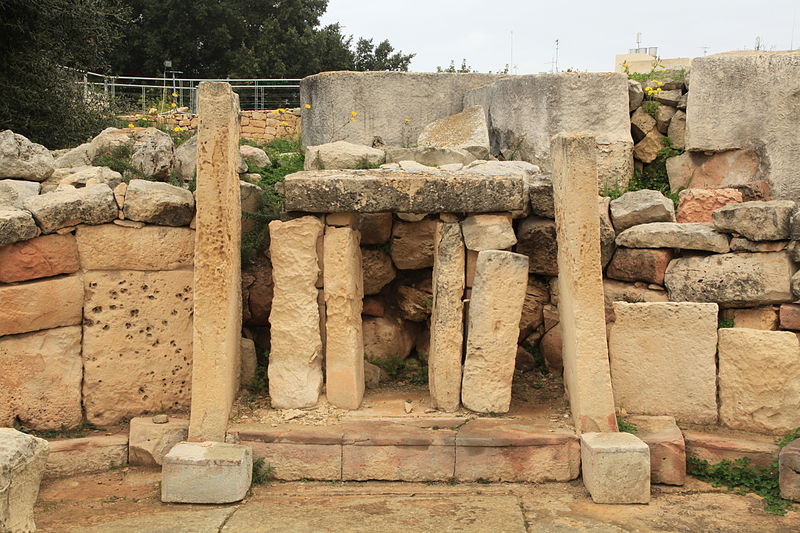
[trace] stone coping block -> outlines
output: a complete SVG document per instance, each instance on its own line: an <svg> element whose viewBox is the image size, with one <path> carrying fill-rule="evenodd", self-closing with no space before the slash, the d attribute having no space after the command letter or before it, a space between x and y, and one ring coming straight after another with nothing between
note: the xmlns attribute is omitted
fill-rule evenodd
<svg viewBox="0 0 800 533"><path fill-rule="evenodd" d="M126 465L128 457L128 434L117 434L115 435L105 435L50 441L50 451L45 478L51 478L66 477L81 474L101 472Z"/></svg>
<svg viewBox="0 0 800 533"><path fill-rule="evenodd" d="M733 461L746 457L751 458L751 465L767 467L778 459L780 449L771 437L750 434L746 435L738 435L729 431L701 431L690 429L683 429L687 456L707 461L713 464L726 460Z"/></svg>
<svg viewBox="0 0 800 533"><path fill-rule="evenodd" d="M439 426L430 424L425 421L418 423L414 421L403 423L382 422L376 423L369 421L359 423L355 422L346 423L342 442L347 445L360 446L455 446L457 429L446 422Z"/></svg>
<svg viewBox="0 0 800 533"><path fill-rule="evenodd" d="M590 432L581 434L581 452L583 481L595 503L629 504L634 503L650 503L650 452L648 446L641 439L629 433L619 432L594 433Z"/></svg>
<svg viewBox="0 0 800 533"><path fill-rule="evenodd" d="M478 418L465 423L459 430L456 442L457 446L470 447L509 447L548 446L574 442L578 444L578 438L573 430L560 428L556 429L519 421L496 419L482 419Z"/></svg>
<svg viewBox="0 0 800 533"><path fill-rule="evenodd" d="M272 467L275 479L286 481L317 480L338 481L342 480L342 444L325 444L242 441L252 448L254 458L264 458L264 464Z"/></svg>
<svg viewBox="0 0 800 533"><path fill-rule="evenodd" d="M186 267L192 268L194 258L195 230L165 226L147 226L140 228L123 227L116 224L105 224L93 226L80 226L76 232L77 245L82 267L88 270L170 270Z"/></svg>
<svg viewBox="0 0 800 533"><path fill-rule="evenodd" d="M0 287L0 336L80 324L83 317L83 307L84 293L82 276L74 275Z"/></svg>
<svg viewBox="0 0 800 533"><path fill-rule="evenodd" d="M285 209L289 211L300 211L321 213L336 212L374 213L385 212L426 213L478 213L523 210L528 202L528 194L523 177L506 175L498 176L459 171L434 170L430 171L403 171L387 169L370 170L328 171L304 171L288 175L284 181Z"/></svg>
<svg viewBox="0 0 800 533"><path fill-rule="evenodd" d="M344 430L340 425L310 426L304 426L285 424L274 426L270 424L242 424L230 426L227 433L228 439L234 442L251 442L295 444L331 445L342 444L343 440Z"/></svg>
<svg viewBox="0 0 800 533"><path fill-rule="evenodd" d="M650 450L651 472L651 483L675 485L684 485L686 476L686 449L684 437L672 416L630 416L625 420L637 427L636 436L646 443Z"/></svg>
<svg viewBox="0 0 800 533"><path fill-rule="evenodd" d="M12 533L32 532L36 530L34 519L34 506L38 496L40 483L45 467L48 450L48 444L45 440L23 433L12 428L0 428L0 531Z"/></svg>
<svg viewBox="0 0 800 533"><path fill-rule="evenodd" d="M176 445L164 458L162 470L161 497L162 502L187 503L230 503L242 500L251 486L253 461L251 449L246 446L215 442L183 442Z"/></svg>

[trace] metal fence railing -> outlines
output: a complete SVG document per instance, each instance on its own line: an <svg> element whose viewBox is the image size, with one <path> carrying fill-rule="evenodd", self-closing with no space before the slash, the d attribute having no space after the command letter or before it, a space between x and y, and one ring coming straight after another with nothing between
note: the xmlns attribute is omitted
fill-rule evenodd
<svg viewBox="0 0 800 533"><path fill-rule="evenodd" d="M239 94L241 110L257 110L299 107L299 79L229 79L215 80L198 78L110 76L89 72L75 72L76 81L82 88L85 98L103 102L114 105L126 112L145 112L154 107L160 112L173 108L186 108L194 114L197 110L197 85L203 81L225 81L231 84L233 90Z"/></svg>

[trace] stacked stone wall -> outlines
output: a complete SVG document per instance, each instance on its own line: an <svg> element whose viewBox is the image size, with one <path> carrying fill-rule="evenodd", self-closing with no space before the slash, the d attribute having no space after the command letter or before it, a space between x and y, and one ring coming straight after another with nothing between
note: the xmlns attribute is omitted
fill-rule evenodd
<svg viewBox="0 0 800 533"><path fill-rule="evenodd" d="M240 138L262 143L266 143L280 137L294 137L300 135L301 125L299 109L287 109L281 108L273 110L249 110L241 111L240 132ZM196 132L198 124L198 115L186 112L175 112L156 116L156 123L166 126L171 129L178 127L185 131ZM131 117L131 119L142 118L140 114Z"/></svg>

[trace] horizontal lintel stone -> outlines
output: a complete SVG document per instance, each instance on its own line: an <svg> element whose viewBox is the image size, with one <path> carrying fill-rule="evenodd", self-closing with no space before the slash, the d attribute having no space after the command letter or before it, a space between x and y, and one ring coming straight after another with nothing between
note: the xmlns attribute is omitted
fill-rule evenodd
<svg viewBox="0 0 800 533"><path fill-rule="evenodd" d="M285 207L286 211L375 213L382 212L429 213L477 213L522 210L528 200L524 185L524 178L520 176L497 176L458 171L405 171L382 169L371 170L305 171L287 176L284 182Z"/></svg>

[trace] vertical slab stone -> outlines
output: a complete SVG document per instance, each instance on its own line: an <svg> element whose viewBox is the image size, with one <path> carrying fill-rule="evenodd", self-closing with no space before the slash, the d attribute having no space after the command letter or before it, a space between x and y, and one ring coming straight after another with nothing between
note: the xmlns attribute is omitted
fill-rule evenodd
<svg viewBox="0 0 800 533"><path fill-rule="evenodd" d="M193 346L192 395L189 440L224 441L229 413L238 387L242 312L241 287L241 228L240 185L237 170L239 162L239 101L229 84L224 82L202 82L198 87L199 115L197 158L196 223L195 245Z"/></svg>
<svg viewBox="0 0 800 533"><path fill-rule="evenodd" d="M457 410L460 404L461 380L461 365L463 349L463 297L465 285L465 249L461 233L461 228L458 222L451 223L439 222L436 229L434 244L433 293L433 303L430 324L430 345L428 363L429 388L433 407L450 412Z"/></svg>
<svg viewBox="0 0 800 533"><path fill-rule="evenodd" d="M323 381L322 366L323 357L318 298L316 283L320 270L317 252L317 241L323 233L323 223L315 217L307 216L285 222L274 220L269 224L270 240L270 252L273 268L274 293L270 315L271 335L271 348L268 368L269 390L272 407L282 409L311 407L317 404Z"/></svg>
<svg viewBox="0 0 800 533"><path fill-rule="evenodd" d="M640 303L613 302L616 319L609 332L609 350L614 396L617 404L629 413L648 415L671 415L680 422L698 424L714 424L717 419L716 386L716 362L718 305L710 303L668 302Z"/></svg>
<svg viewBox="0 0 800 533"><path fill-rule="evenodd" d="M551 145L554 198L558 246L559 286L559 310L563 341L562 352L565 384L568 391L573 421L578 432L591 431L616 431L617 427L608 358L604 312L604 296L602 279L599 219L597 215L597 180L596 145L593 137L586 135L571 135L559 134L553 138Z"/></svg>
<svg viewBox="0 0 800 533"><path fill-rule="evenodd" d="M479 412L507 412L510 406L512 381L515 365L519 328L526 291L528 275L528 259L525 255L502 251L489 250L479 252L476 267L475 279L469 309L468 336L462 386L462 402L468 409Z"/></svg>
<svg viewBox="0 0 800 533"><path fill-rule="evenodd" d="M364 393L365 386L364 369L364 351L361 314L363 305L363 281L359 232L348 227L332 227L328 226L324 238L324 293L326 313L326 390L327 400L336 407L347 409L356 409L360 406Z"/></svg>

